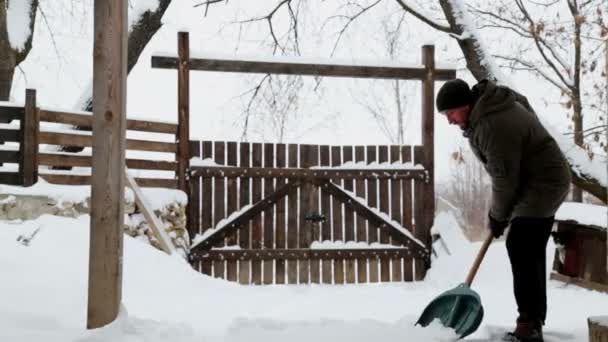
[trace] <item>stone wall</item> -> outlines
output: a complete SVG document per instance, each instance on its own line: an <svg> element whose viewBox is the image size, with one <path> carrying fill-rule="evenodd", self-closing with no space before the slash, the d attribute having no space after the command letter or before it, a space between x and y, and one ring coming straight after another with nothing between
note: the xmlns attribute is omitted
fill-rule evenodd
<svg viewBox="0 0 608 342"><path fill-rule="evenodd" d="M60 201L50 197L38 195L4 194L0 194L0 220L33 220L45 214L68 217L75 217L89 213L89 197L80 202ZM161 219L178 252L185 257L189 247L189 239L186 227L186 214L185 204L174 202L166 205L161 209L155 210L155 214ZM126 200L125 205L125 222L124 229L125 233L144 240L160 250L159 246L143 216L139 211L134 202Z"/></svg>

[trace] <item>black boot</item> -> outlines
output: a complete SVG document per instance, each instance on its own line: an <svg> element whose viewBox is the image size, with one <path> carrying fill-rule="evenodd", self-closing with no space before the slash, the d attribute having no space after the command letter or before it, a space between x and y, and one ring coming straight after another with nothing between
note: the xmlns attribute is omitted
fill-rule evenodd
<svg viewBox="0 0 608 342"><path fill-rule="evenodd" d="M518 321L515 330L504 335L502 340L512 342L544 342L543 338L542 329L542 323L524 322Z"/></svg>

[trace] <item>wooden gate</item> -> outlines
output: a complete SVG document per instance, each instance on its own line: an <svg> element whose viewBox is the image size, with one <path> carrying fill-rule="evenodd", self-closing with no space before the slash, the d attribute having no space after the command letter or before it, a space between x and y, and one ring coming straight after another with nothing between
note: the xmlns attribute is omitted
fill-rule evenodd
<svg viewBox="0 0 608 342"><path fill-rule="evenodd" d="M190 258L194 266L202 272L244 284L351 283L421 280L430 264L430 228L434 222L434 81L455 79L455 69L435 68L434 45L423 45L420 66L341 65L330 62L312 63L302 61L253 60L205 58L190 58L189 36L187 32L178 32L177 54L151 56L152 68L177 69L178 111L177 172L178 187L189 194L188 225L193 240ZM332 146L196 141L189 140L190 91L189 82L190 71L207 71L335 77L417 80L421 83L422 146ZM188 156L197 157L198 163L192 163ZM399 162L396 167L386 162Z"/></svg>
<svg viewBox="0 0 608 342"><path fill-rule="evenodd" d="M423 194L428 184L428 174L420 164L413 165L422 155L422 146L344 146L245 143L204 141L192 143L191 148L200 159L191 164L192 215L191 236L195 236L190 257L195 267L204 273L244 284L362 283L384 281L409 281L422 278L428 262L429 252L426 243L429 238L429 227L424 224Z"/></svg>

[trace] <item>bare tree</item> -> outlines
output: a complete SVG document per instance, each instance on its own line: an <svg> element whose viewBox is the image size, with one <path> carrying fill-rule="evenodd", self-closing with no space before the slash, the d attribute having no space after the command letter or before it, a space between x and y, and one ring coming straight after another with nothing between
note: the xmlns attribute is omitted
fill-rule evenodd
<svg viewBox="0 0 608 342"><path fill-rule="evenodd" d="M9 100L15 70L19 65L27 56L31 50L36 17L36 13L38 8L38 0L0 0L0 101L5 101ZM14 13L20 10L29 12L26 17L27 21L22 23L11 23L11 27L18 32L13 31L13 33L25 33L26 37L12 37L13 40L17 39L21 39L22 46L16 46L16 42L11 42L11 38L9 35L9 20L15 20L22 19L21 13ZM8 15L12 13L12 18Z"/></svg>

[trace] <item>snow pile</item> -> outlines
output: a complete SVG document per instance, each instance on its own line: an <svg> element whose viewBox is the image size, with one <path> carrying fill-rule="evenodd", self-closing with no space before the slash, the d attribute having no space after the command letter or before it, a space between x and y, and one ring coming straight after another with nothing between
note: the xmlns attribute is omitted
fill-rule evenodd
<svg viewBox="0 0 608 342"><path fill-rule="evenodd" d="M606 228L608 224L607 220L608 210L607 206L594 205L585 203L565 202L560 206L554 218L559 221L574 221L582 225L588 225Z"/></svg>

